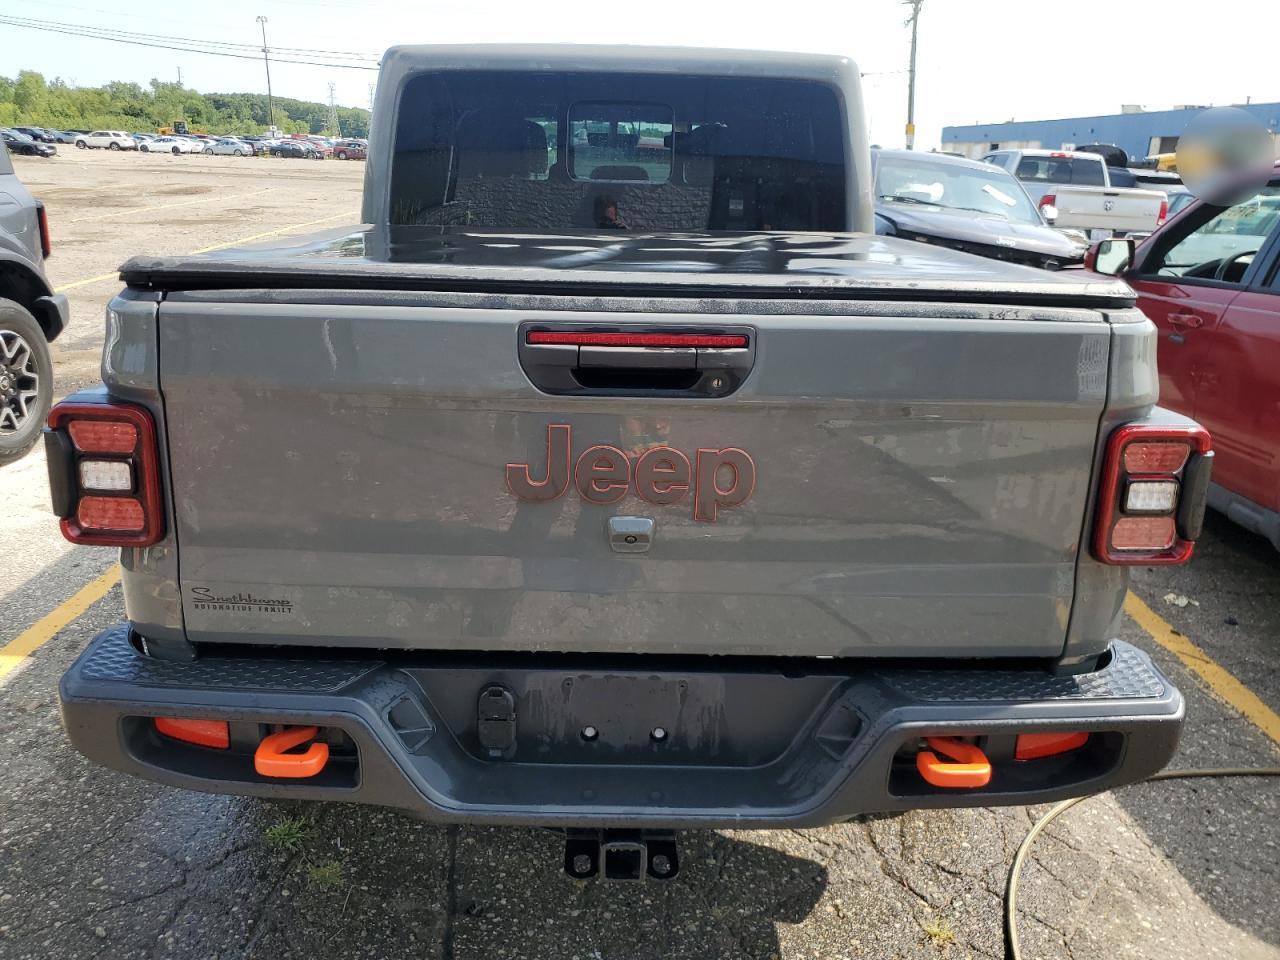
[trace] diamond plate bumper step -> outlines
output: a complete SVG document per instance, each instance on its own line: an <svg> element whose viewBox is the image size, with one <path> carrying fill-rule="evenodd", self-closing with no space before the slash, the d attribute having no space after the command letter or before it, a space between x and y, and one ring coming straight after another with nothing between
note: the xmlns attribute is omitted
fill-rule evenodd
<svg viewBox="0 0 1280 960"><path fill-rule="evenodd" d="M64 723L74 746L98 763L161 782L211 792L373 803L394 807L437 822L505 823L595 830L805 826L842 821L858 814L916 808L1036 803L1094 792L1144 778L1164 766L1176 747L1184 710L1182 697L1143 652L1118 641L1094 672L1059 677L1036 665L991 667L972 662L913 667L897 662L644 656L494 655L428 651L363 657L284 648L210 649L189 663L141 655L123 624L99 634L65 675L60 686ZM263 775L253 761L258 744L279 730L315 726L329 758L314 775L294 779ZM990 764L990 776L936 785L920 775L929 742L972 745ZM155 718L226 721L228 746L220 750L160 734ZM1062 752L1027 749L1018 736L1050 734L1072 747ZM619 839L614 872L630 872L638 853Z"/></svg>

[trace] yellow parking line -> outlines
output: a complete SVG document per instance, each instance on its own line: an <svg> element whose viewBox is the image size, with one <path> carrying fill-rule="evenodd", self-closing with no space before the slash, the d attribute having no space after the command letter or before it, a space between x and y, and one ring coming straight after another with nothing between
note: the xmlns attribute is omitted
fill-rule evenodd
<svg viewBox="0 0 1280 960"><path fill-rule="evenodd" d="M69 283L55 288L55 293L61 293L79 287L119 277L119 271L112 271L112 272L81 280Z"/></svg>
<svg viewBox="0 0 1280 960"><path fill-rule="evenodd" d="M1125 597L1124 611L1157 642L1174 654L1187 667L1201 677L1212 690L1278 744L1280 744L1280 717L1233 675L1207 655L1203 650L1179 633L1131 590Z"/></svg>
<svg viewBox="0 0 1280 960"><path fill-rule="evenodd" d="M197 255L253 242L297 230L343 218L351 219L355 223L358 219L358 211L348 211L309 221L295 224L206 247L195 250L183 255ZM119 277L118 270L108 273L62 285L55 288L55 292L60 293L83 286Z"/></svg>
<svg viewBox="0 0 1280 960"><path fill-rule="evenodd" d="M162 210L214 202L225 202L263 194L268 192L273 188L264 188L261 190L253 191L237 195L204 197L200 199L151 205L134 208L125 208L90 216L58 221L71 224L115 218L123 214L127 214L157 210Z"/></svg>
<svg viewBox="0 0 1280 960"><path fill-rule="evenodd" d="M0 649L0 680L12 672L32 653L84 613L107 593L120 580L120 566L114 563L107 571L88 583L56 608Z"/></svg>
<svg viewBox="0 0 1280 960"><path fill-rule="evenodd" d="M273 230L191 251L190 255L196 255L248 243L275 236L295 230L328 222L341 218L350 219L354 217L358 220L358 211L347 211L326 217Z"/></svg>

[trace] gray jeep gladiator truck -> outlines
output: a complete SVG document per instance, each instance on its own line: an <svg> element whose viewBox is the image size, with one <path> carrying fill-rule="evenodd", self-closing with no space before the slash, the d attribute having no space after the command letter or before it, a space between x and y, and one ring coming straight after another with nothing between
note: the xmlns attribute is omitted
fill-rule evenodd
<svg viewBox="0 0 1280 960"><path fill-rule="evenodd" d="M51 253L51 239L45 207L29 193L16 174L9 153L0 144L0 466L23 455L40 439L41 429L52 403L53 389L52 367L48 344L59 335L69 320L67 296L54 293L44 270L44 261Z"/></svg>
<svg viewBox="0 0 1280 960"><path fill-rule="evenodd" d="M46 433L54 509L73 542L120 545L127 621L95 638L61 681L64 722L74 746L99 763L169 784L215 792L384 804L439 822L541 825L567 831L566 864L573 876L672 876L674 828L806 826L919 807L1036 803L1143 779L1171 757L1184 715L1181 695L1142 652L1115 639L1130 565L1185 562L1201 527L1211 451L1202 428L1157 406L1154 330L1123 283L1082 272L1053 274L876 234L857 68L845 58L685 48L394 47L382 61L360 225L298 240L201 256L132 259L108 311L103 385L55 406Z"/></svg>

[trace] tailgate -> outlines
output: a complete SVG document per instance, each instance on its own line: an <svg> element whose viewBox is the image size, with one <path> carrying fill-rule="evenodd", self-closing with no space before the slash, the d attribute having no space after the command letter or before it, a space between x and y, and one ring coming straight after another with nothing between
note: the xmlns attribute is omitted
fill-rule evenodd
<svg viewBox="0 0 1280 960"><path fill-rule="evenodd" d="M1059 213L1055 226L1083 229L1099 229L1119 232L1152 231L1157 225L1160 208L1166 197L1158 191L1068 186L1054 187Z"/></svg>
<svg viewBox="0 0 1280 960"><path fill-rule="evenodd" d="M852 302L717 302L721 314L691 313L697 302L656 301L641 312L547 310L432 305L432 294L365 302L253 302L250 294L171 294L160 306L161 371L185 619L189 639L411 648L811 655L1056 655L1063 649L1097 430L1107 388L1108 324L1093 311ZM669 377L666 395L601 395L600 383L563 396L535 389L521 364L529 330L589 330L729 331L747 337L749 357L705 351L695 365L725 364L720 396L687 394ZM649 360L629 361L641 377Z"/></svg>

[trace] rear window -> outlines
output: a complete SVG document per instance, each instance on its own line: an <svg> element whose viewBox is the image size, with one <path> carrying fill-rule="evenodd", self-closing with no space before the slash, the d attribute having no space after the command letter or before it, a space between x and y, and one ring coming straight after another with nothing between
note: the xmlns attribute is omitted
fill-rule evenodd
<svg viewBox="0 0 1280 960"><path fill-rule="evenodd" d="M1102 159L1039 157L1023 157L1019 162L1016 172L1017 178L1029 182L1099 186L1104 186Z"/></svg>
<svg viewBox="0 0 1280 960"><path fill-rule="evenodd" d="M419 75L408 83L401 100L392 165L391 223L541 231L614 229L651 232L765 230L836 231L845 229L845 170L843 114L836 91L822 84L788 80L562 72L450 72Z"/></svg>

